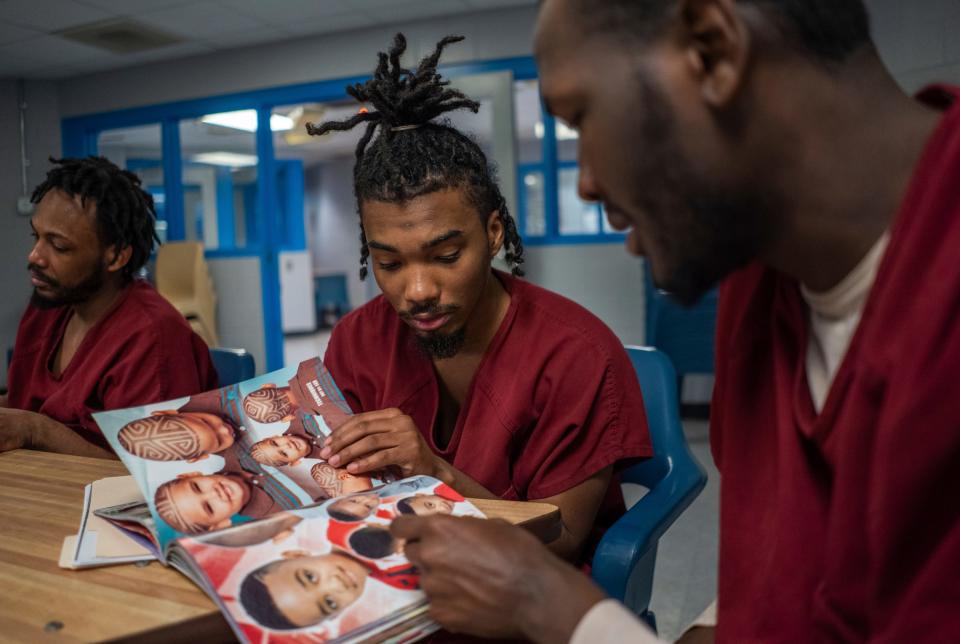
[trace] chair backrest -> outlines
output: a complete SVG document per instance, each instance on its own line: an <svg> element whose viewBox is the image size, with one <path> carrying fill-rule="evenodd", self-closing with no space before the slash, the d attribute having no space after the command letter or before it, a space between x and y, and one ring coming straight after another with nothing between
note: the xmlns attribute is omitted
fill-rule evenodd
<svg viewBox="0 0 960 644"><path fill-rule="evenodd" d="M646 325L646 343L667 354L677 372L682 376L689 373L714 373L714 337L718 299L718 290L714 289L705 294L694 307L684 307L659 292L652 279L649 263L645 263L644 270Z"/></svg>
<svg viewBox="0 0 960 644"><path fill-rule="evenodd" d="M244 349L216 348L210 348L211 358L217 372L220 386L222 387L234 384L255 377L255 362L253 356Z"/></svg>
<svg viewBox="0 0 960 644"><path fill-rule="evenodd" d="M682 470L695 470L702 475L703 470L693 457L687 444L679 412L680 408L678 395L676 373L670 360L665 353L651 347L627 346L626 350L637 374L644 402L650 436L654 449L654 456L625 470L621 475L621 481L635 483L651 489L676 467Z"/></svg>
<svg viewBox="0 0 960 644"><path fill-rule="evenodd" d="M170 299L190 299L194 297L198 287L198 271L203 261L203 245L199 242L185 242L169 242L159 247L157 251L156 270L156 289Z"/></svg>
<svg viewBox="0 0 960 644"><path fill-rule="evenodd" d="M706 482L706 474L689 450L680 420L676 373L669 359L664 353L652 348L631 346L626 348L639 380L654 452L654 456L624 470L620 477L622 482L638 484L650 490L631 509L606 532L595 553L592 569L592 577L609 595L621 601L655 627L655 621L648 608L651 594L657 546L659 539L702 490Z"/></svg>

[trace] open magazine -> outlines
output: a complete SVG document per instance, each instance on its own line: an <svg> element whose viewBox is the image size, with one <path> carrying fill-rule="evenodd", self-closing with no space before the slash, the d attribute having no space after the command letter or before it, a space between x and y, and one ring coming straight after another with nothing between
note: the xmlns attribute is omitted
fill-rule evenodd
<svg viewBox="0 0 960 644"><path fill-rule="evenodd" d="M102 509L95 512L155 552L160 560L184 573L216 600L239 638L251 642L412 641L436 629L426 614L426 598L419 590L418 576L387 528L397 513L436 513L483 516L476 508L443 483L425 476L396 481L388 472L377 477L355 476L333 467L318 457L326 437L350 417L351 411L319 358L301 364L210 392L166 402L94 414L98 425L137 483L145 500Z"/></svg>

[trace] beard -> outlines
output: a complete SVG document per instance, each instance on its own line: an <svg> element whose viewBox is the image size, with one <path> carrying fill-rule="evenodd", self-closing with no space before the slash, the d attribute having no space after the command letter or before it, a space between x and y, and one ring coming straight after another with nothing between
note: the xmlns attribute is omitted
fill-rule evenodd
<svg viewBox="0 0 960 644"><path fill-rule="evenodd" d="M33 274L47 283L51 290L50 294L41 294L35 286L31 296L31 304L37 308L43 310L82 303L88 300L102 288L106 280L107 271L103 265L96 266L84 279L72 286L65 286L57 280L44 276L36 265L30 264L28 268Z"/></svg>
<svg viewBox="0 0 960 644"><path fill-rule="evenodd" d="M439 331L432 331L425 334L415 333L416 343L429 357L436 359L445 359L454 357L463 347L466 341L466 329L462 325L460 328L448 333L443 333ZM426 314L433 316L440 316L454 313L459 307L455 306L441 306L437 303L433 302L414 306L409 309L398 313L402 319L408 320L417 315Z"/></svg>
<svg viewBox="0 0 960 644"><path fill-rule="evenodd" d="M640 125L643 148L642 158L633 164L638 185L649 187L634 200L649 221L648 229L662 264L661 275L653 274L655 284L684 306L692 306L724 277L754 260L771 236L778 200L761 190L733 190L714 181L707 172L698 171L682 151L677 135L677 126L666 96L649 80L640 78L644 107ZM729 127L739 127L734 117Z"/></svg>
<svg viewBox="0 0 960 644"><path fill-rule="evenodd" d="M424 335L415 335L416 340L419 347L432 358L437 359L446 359L454 357L464 346L466 339L466 332L465 327L462 327L450 333L444 333L434 332Z"/></svg>

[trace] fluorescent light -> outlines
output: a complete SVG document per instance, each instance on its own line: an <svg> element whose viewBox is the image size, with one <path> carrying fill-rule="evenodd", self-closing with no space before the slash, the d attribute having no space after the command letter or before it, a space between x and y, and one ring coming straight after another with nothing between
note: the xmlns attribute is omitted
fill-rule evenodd
<svg viewBox="0 0 960 644"><path fill-rule="evenodd" d="M526 186L531 188L537 186L539 182L537 176L533 173L525 175L524 180Z"/></svg>
<svg viewBox="0 0 960 644"><path fill-rule="evenodd" d="M258 158L256 155L227 152L208 152L194 155L191 160L197 163L234 167L243 167L256 166L258 162Z"/></svg>
<svg viewBox="0 0 960 644"><path fill-rule="evenodd" d="M571 128L562 122L558 120L555 123L555 131L558 140L574 140L578 139L578 135L577 131ZM542 139L544 135L544 126L542 122L537 122L534 126L534 131L536 139Z"/></svg>
<svg viewBox="0 0 960 644"><path fill-rule="evenodd" d="M200 120L204 123L251 132L257 131L257 110L252 109L204 115ZM292 118L278 114L272 114L270 120L271 131L285 131L290 130L295 126Z"/></svg>

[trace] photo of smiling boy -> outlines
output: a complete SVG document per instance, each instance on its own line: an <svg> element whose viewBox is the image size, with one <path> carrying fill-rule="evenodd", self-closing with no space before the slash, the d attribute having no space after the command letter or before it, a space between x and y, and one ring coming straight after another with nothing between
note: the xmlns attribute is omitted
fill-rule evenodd
<svg viewBox="0 0 960 644"><path fill-rule="evenodd" d="M234 514L253 519L264 517L286 508L282 506L261 487L263 483L261 478L248 472L241 470L204 475L197 472L183 474L160 485L155 492L155 504L158 515L169 525L180 533L195 534L211 531L231 526Z"/></svg>
<svg viewBox="0 0 960 644"><path fill-rule="evenodd" d="M260 464L276 467L287 466L296 466L305 458L319 459L322 446L319 439L309 434L296 431L291 429L281 435L259 440L250 447L250 456Z"/></svg>
<svg viewBox="0 0 960 644"><path fill-rule="evenodd" d="M399 589L412 590L419 588L419 578L414 568L407 564L384 571L379 570L346 553L337 551L322 555L310 556L298 551L284 553L285 558L265 565L249 573L240 584L238 600L250 617L261 626L274 630L291 630L313 626L338 615L357 600L364 591L369 577Z"/></svg>
<svg viewBox="0 0 960 644"><path fill-rule="evenodd" d="M325 507L326 511L329 517L338 521L347 523L360 521L368 517L378 509L381 501L378 495L374 493L358 494L336 500Z"/></svg>
<svg viewBox="0 0 960 644"><path fill-rule="evenodd" d="M238 428L233 419L219 414L196 411L161 410L153 412L150 416L129 422L120 429L117 437L120 444L127 452L144 459L158 461L178 461L195 462L224 451L234 444Z"/></svg>

